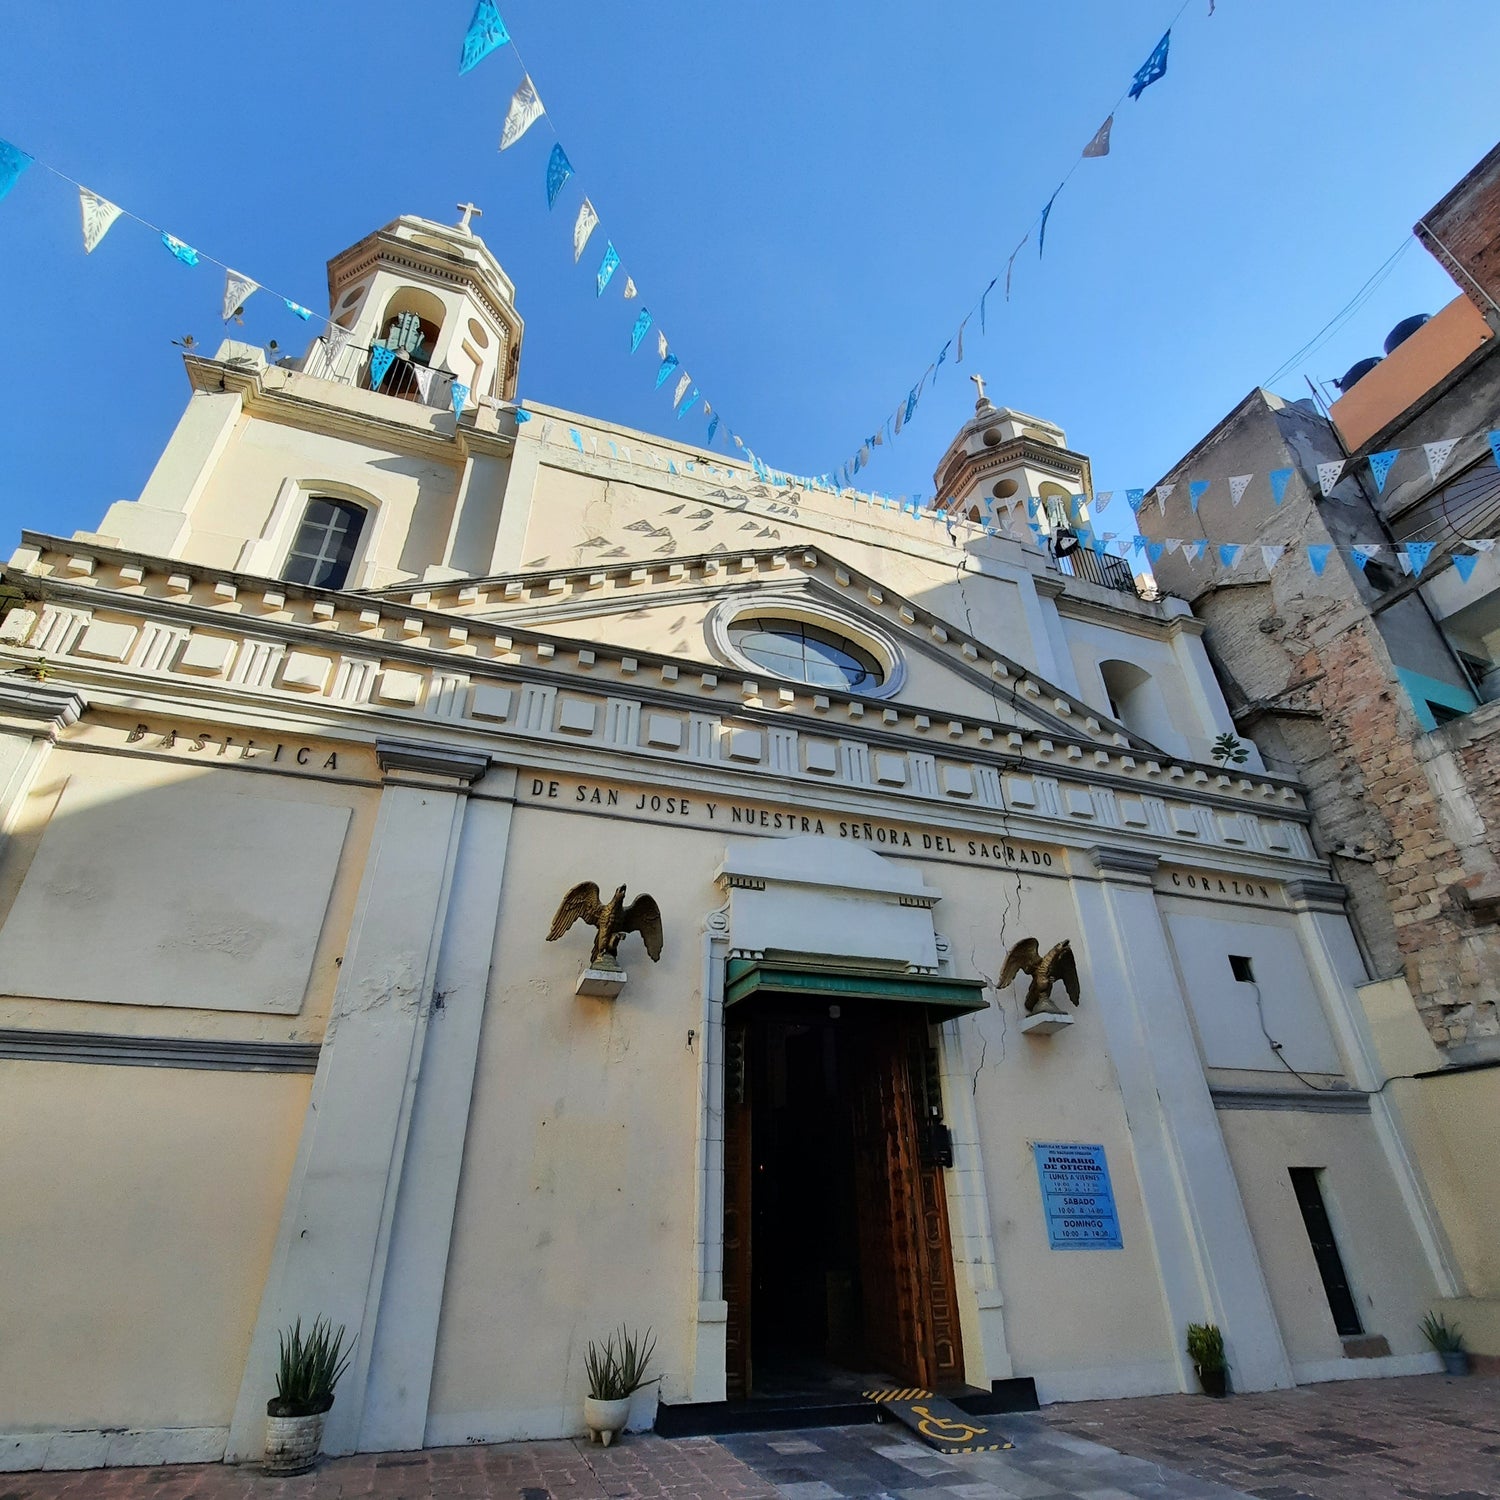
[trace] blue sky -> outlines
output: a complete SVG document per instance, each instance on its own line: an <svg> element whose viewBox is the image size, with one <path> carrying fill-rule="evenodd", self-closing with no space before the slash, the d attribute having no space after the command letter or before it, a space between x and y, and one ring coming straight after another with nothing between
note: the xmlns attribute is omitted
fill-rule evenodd
<svg viewBox="0 0 1500 1500"><path fill-rule="evenodd" d="M472 197L486 212L478 227L515 282L526 327L520 394L652 431L702 440L697 414L679 424L653 383L654 349L628 353L634 303L594 296L594 271L607 233L696 383L769 463L803 473L835 468L894 410L1006 258L1176 11L1174 0L1055 0L716 4L501 0L501 8L579 175L549 216L542 184L552 136L542 123L502 157L495 145L520 68L508 47L460 79L455 63L473 0L362 0L362 4L136 5L76 0L11 8L0 58L0 133L92 188L299 301L326 310L325 260L402 211L454 220L454 203ZM1110 157L1082 164L1055 205L1041 262L1034 237L1017 261L1011 304L992 294L986 338L970 323L964 366L946 365L905 433L860 477L884 493L931 492L933 467L974 401L967 373L982 372L995 400L1060 422L1104 488L1147 484L1341 309L1427 210L1500 136L1500 8L1490 0L1217 0L1191 0L1175 26L1168 76L1118 112ZM143 228L122 219L92 256L82 254L75 192L37 167L0 204L0 269L12 338L0 371L0 535L94 526L111 500L137 495L188 394L173 339L190 332L211 351L220 339L221 272L178 265ZM1439 308L1455 291L1415 243L1347 327L1275 384L1291 397L1373 351L1400 316ZM262 294L236 336L301 348L308 331ZM576 267L569 237L581 187L600 211L602 227Z"/></svg>

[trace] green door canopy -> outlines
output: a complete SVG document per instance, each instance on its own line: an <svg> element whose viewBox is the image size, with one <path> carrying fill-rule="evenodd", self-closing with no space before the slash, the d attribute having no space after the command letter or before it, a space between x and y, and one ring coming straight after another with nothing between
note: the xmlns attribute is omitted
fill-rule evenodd
<svg viewBox="0 0 1500 1500"><path fill-rule="evenodd" d="M786 962L771 962L731 958L727 964L725 1008L758 996L798 997L830 1001L893 1001L923 1005L939 1020L988 1009L984 981L921 974L823 967Z"/></svg>

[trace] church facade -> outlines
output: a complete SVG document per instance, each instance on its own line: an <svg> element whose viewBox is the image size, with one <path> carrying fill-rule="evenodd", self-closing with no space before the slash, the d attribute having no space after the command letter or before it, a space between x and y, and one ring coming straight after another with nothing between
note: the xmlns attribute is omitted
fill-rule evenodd
<svg viewBox="0 0 1500 1500"><path fill-rule="evenodd" d="M1379 1076L1343 894L1313 850L1302 788L1259 763L1215 760L1213 741L1233 729L1189 610L974 519L1088 492L1088 462L1054 425L980 401L938 466L945 512L923 519L845 495L759 481L741 461L514 400L523 328L505 272L471 230L403 217L330 262L332 336L285 365L239 343L188 359L189 405L142 494L72 539L26 532L6 574L22 597L0 626L0 1062L8 1273L0 1292L0 1464L12 1469L259 1455L280 1328L321 1314L357 1339L326 1433L330 1452L391 1449L581 1432L585 1346L621 1324L656 1330L651 1406L726 1402L870 1373L944 1390L1030 1378L1043 1402L1195 1388L1186 1325L1218 1324L1237 1389L1437 1368L1417 1323L1458 1286L1449 1250ZM562 899L583 882L626 895L616 968L581 923L548 940ZM642 895L660 910L660 961L648 949ZM450 380L475 398L455 417Z"/></svg>

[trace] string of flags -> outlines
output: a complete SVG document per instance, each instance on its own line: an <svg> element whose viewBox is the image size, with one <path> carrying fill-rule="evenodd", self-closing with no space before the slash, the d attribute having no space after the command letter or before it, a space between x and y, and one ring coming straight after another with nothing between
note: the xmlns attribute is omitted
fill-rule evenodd
<svg viewBox="0 0 1500 1500"><path fill-rule="evenodd" d="M655 389L660 390L672 380L672 408L679 422L695 409L706 424L704 446L712 446L722 425L726 435L755 471L769 477L775 472L765 465L686 371L657 319L641 299L635 277L627 271L619 278L624 258L608 233L594 277L596 300L602 300L608 288L619 285L623 302L637 304L629 335L631 355L635 354L655 327L657 358ZM517 146L537 122L544 119L555 138L545 165L544 184L548 213L553 211L578 173L550 119L535 83L493 0L478 0L461 46L459 72L465 73L498 48L510 45L522 75L507 105L498 145L502 153ZM583 194L575 212L571 236L573 262L579 264L600 226L600 216L589 195Z"/></svg>
<svg viewBox="0 0 1500 1500"><path fill-rule="evenodd" d="M263 291L282 302L286 311L302 322L317 321L325 325L320 337L328 371L333 369L339 357L352 343L351 332L295 300L264 286L261 282L95 192L50 164L39 160L12 143L0 139L0 200L4 199L25 172L35 164L78 190L84 253L92 254L120 218L130 219L157 236L166 252L185 267L197 267L205 261L222 268L225 277L219 316L225 324L240 316L252 295ZM429 404L435 379L449 381L448 396L456 417L461 416L471 396L470 387L450 373L412 363L408 364L424 403ZM380 390L398 357L398 352L378 343L368 350L371 389Z"/></svg>
<svg viewBox="0 0 1500 1500"><path fill-rule="evenodd" d="M742 451L758 477L835 491L850 487L855 476L867 465L875 448L890 442L910 423L928 385L953 351L955 365L963 362L969 325L977 312L981 335L987 332L988 300L1001 278L997 275L890 417L839 468L817 476L793 475L767 467L709 400L703 399L700 416L707 422L704 446L712 446L722 424L729 440ZM500 47L510 45L522 75L507 105L499 143L501 153L515 147L538 121L545 117L555 139L545 167L544 184L549 212L554 210L576 170L547 113L535 83L493 0L477 0L460 52L461 75ZM637 312L630 331L630 352L636 353L654 325L657 332L657 391L674 379L671 404L679 420L695 409L702 393L687 372L680 369L680 357L644 303ZM1125 99L1136 99L1167 73L1172 28L1192 1L1185 0L1117 103L1083 149L1079 161L1109 155L1116 113ZM1044 255L1048 224L1056 199L1078 165L1076 161L1006 262L1004 297L1009 302L1015 260L1036 229L1038 258ZM573 260L577 265L601 222L590 197L585 194L578 206L572 232ZM602 299L622 261L613 239L608 236L595 278L596 299ZM629 302L640 296L635 280L625 275L622 299Z"/></svg>
<svg viewBox="0 0 1500 1500"><path fill-rule="evenodd" d="M1119 108L1128 100L1138 100L1146 89L1167 75L1172 30L1192 0L1185 0L1144 63L1135 71L1130 84L1082 150L1006 260L1003 272L997 273L965 315L958 328L891 413L834 474L841 483L848 484L870 461L875 448L891 442L912 420L931 379L934 384L950 350L956 345L955 364L963 362L966 332L977 312L982 336L987 333L988 300L1004 276L1003 301L1009 304L1017 258L1036 232L1038 261L1044 257L1047 232L1056 201L1082 162L1110 155L1112 134ZM1214 0L1209 0L1208 15L1214 14Z"/></svg>
<svg viewBox="0 0 1500 1500"><path fill-rule="evenodd" d="M1290 557L1304 556L1313 572L1321 577L1335 552L1344 553L1361 572L1380 557L1391 557L1405 575L1420 577L1439 545L1435 540L1418 539L1381 543L1358 543L1342 548L1326 543L1245 544L1212 541L1207 538L1150 537L1142 533L1095 532L1088 525L1079 537L1080 545L1100 558L1134 559L1138 570L1167 556L1180 555L1193 565L1207 558L1229 571L1257 555L1267 573ZM861 505L923 522L956 541L959 531L1027 541L1012 524L1003 504L985 499L982 522L966 520L948 505L939 508L931 499L832 488L819 480L755 471L762 496L775 487L789 490L779 511L796 518L797 490L848 496L856 513ZM575 448L579 454L656 467L674 476L703 472L737 485L743 478L735 468L661 453L645 442L625 446L568 425L566 442L553 436L554 423L544 421L538 440ZM1154 499L1162 506L1180 486L1176 482L1153 488L1068 495L1064 514L1047 516L1054 529L1061 520L1084 525L1087 507L1097 516L1122 495L1135 515ZM1481 555L1495 551L1500 537L1461 537L1445 554L1463 583L1469 583ZM1454 438L1420 445L1434 481L1461 440ZM1220 480L1188 481L1189 490L1198 485L1200 496L1215 484L1224 483L1238 504L1258 476L1251 474ZM1044 546L1048 531L1039 523L1043 501L1026 496L1029 538ZM1281 505L1295 470L1278 468L1265 476L1274 502ZM1485 435L1496 463L1500 467L1500 431Z"/></svg>

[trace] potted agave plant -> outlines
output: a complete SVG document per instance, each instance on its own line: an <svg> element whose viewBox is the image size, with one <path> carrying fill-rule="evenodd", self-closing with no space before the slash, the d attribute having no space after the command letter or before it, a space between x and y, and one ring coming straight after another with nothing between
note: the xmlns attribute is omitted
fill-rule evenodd
<svg viewBox="0 0 1500 1500"><path fill-rule="evenodd" d="M321 1444L326 1414L333 1404L335 1385L349 1362L352 1345L345 1349L345 1328L341 1324L336 1331L328 1320L318 1318L305 1336L299 1320L280 1336L275 1396L269 1400L264 1469L267 1474L288 1475L308 1472L316 1462Z"/></svg>
<svg viewBox="0 0 1500 1500"><path fill-rule="evenodd" d="M1470 1357L1465 1345L1461 1329L1457 1324L1449 1325L1440 1314L1429 1313L1421 1325L1421 1331L1431 1346L1441 1357L1446 1374L1453 1376L1467 1376L1470 1372Z"/></svg>
<svg viewBox="0 0 1500 1500"><path fill-rule="evenodd" d="M1186 1348L1205 1394L1214 1397L1224 1397L1227 1392L1227 1365L1222 1334L1215 1324L1189 1324L1187 1328Z"/></svg>
<svg viewBox="0 0 1500 1500"><path fill-rule="evenodd" d="M610 1334L602 1347L590 1340L584 1361L589 1390L584 1403L584 1418L592 1442L601 1441L606 1448L626 1425L633 1393L647 1383L646 1370L655 1348L655 1339L649 1326L644 1335L636 1335L622 1326L616 1334Z"/></svg>

